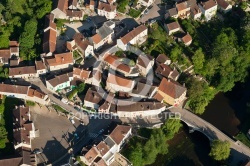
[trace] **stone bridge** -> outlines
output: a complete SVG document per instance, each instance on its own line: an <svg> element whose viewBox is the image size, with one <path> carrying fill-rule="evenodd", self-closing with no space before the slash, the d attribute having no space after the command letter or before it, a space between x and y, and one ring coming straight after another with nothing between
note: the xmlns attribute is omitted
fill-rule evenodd
<svg viewBox="0 0 250 166"><path fill-rule="evenodd" d="M208 122L204 120L198 116L189 111L185 109L173 107L168 109L170 110L168 111L175 113L177 113L181 115L181 120L189 126L190 130L190 132L197 131L201 132L202 133L211 141L218 139L223 141L227 141L230 143L231 147L231 153L234 157L234 160L237 160L237 162L243 161L247 159L250 159L250 148L245 145L239 141L236 141L231 138L218 129L214 126Z"/></svg>

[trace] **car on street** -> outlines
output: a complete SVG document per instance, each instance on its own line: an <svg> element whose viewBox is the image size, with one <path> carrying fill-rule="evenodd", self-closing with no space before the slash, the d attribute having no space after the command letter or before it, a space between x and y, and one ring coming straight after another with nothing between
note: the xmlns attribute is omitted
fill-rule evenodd
<svg viewBox="0 0 250 166"><path fill-rule="evenodd" d="M104 131L104 129L101 129L98 133L98 134L102 134Z"/></svg>
<svg viewBox="0 0 250 166"><path fill-rule="evenodd" d="M70 103L69 102L68 99L62 98L61 101L66 104Z"/></svg>
<svg viewBox="0 0 250 166"><path fill-rule="evenodd" d="M75 122L73 118L69 118L70 122L73 124L75 124Z"/></svg>
<svg viewBox="0 0 250 166"><path fill-rule="evenodd" d="M147 8L144 12L144 14L148 14L149 10Z"/></svg>

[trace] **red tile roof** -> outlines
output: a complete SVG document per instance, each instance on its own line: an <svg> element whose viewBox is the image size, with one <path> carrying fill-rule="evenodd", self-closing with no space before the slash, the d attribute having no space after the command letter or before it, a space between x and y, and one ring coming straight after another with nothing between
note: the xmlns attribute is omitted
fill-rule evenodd
<svg viewBox="0 0 250 166"><path fill-rule="evenodd" d="M110 65L111 65L115 68L119 70L121 70L127 73L129 73L131 69L130 68L130 67L124 64L119 61L120 58L117 57L109 54L104 58L104 61Z"/></svg>
<svg viewBox="0 0 250 166"><path fill-rule="evenodd" d="M56 42L57 32L54 30L52 29L47 30L44 34L43 41L43 51L46 53L51 52L53 53L56 49Z"/></svg>
<svg viewBox="0 0 250 166"><path fill-rule="evenodd" d="M94 34L96 35L92 36L92 39L95 44L98 44L102 39L100 35L98 34Z"/></svg>
<svg viewBox="0 0 250 166"><path fill-rule="evenodd" d="M227 8L230 4L224 0L217 0L217 4L222 8L224 9L228 9Z"/></svg>
<svg viewBox="0 0 250 166"><path fill-rule="evenodd" d="M166 25L168 30L170 31L175 29L180 28L180 26L178 22L171 22L173 23L165 24Z"/></svg>
<svg viewBox="0 0 250 166"><path fill-rule="evenodd" d="M198 3L206 10L207 10L217 5L215 1L216 0L208 0L204 2L203 2Z"/></svg>
<svg viewBox="0 0 250 166"><path fill-rule="evenodd" d="M9 76L21 75L26 74L33 74L37 73L35 67L36 66L24 66L26 67L21 67L9 68Z"/></svg>
<svg viewBox="0 0 250 166"><path fill-rule="evenodd" d="M45 60L48 64L50 66L54 66L66 64L70 64L74 62L73 55L73 53L71 52L66 52L68 53L55 54L54 57L50 58L46 58Z"/></svg>
<svg viewBox="0 0 250 166"><path fill-rule="evenodd" d="M121 41L124 43L122 44L127 44L138 35L147 29L148 28L144 25L141 25L137 27L121 38Z"/></svg>
<svg viewBox="0 0 250 166"><path fill-rule="evenodd" d="M180 85L178 82L169 80L165 78L163 78L159 86L159 87L158 91L159 90L171 97L175 99L180 97L185 91L186 93L186 88Z"/></svg>
<svg viewBox="0 0 250 166"><path fill-rule="evenodd" d="M132 80L125 78L120 77L116 75L114 75L110 73L109 74L107 80L108 83L115 84L119 86L125 87L132 88L133 84L133 80Z"/></svg>
<svg viewBox="0 0 250 166"><path fill-rule="evenodd" d="M113 139L115 143L119 145L124 138L127 133L132 129L131 126L119 125L118 124L114 130L113 130L109 136L111 139L112 137L112 141Z"/></svg>
<svg viewBox="0 0 250 166"><path fill-rule="evenodd" d="M187 33L183 38L182 36L182 40L185 44L191 41L192 41L192 39L191 35Z"/></svg>

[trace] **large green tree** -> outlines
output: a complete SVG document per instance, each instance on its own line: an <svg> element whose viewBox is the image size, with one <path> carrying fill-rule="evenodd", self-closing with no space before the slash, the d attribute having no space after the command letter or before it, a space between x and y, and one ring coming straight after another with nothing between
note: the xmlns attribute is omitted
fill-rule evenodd
<svg viewBox="0 0 250 166"><path fill-rule="evenodd" d="M163 130L167 138L168 139L172 139L176 133L177 133L182 126L181 121L178 119L168 119L165 123L163 127Z"/></svg>
<svg viewBox="0 0 250 166"><path fill-rule="evenodd" d="M196 50L192 58L193 63L195 72L200 73L202 68L203 68L204 62L205 62L205 58L204 53L203 53L201 48L200 48Z"/></svg>
<svg viewBox="0 0 250 166"><path fill-rule="evenodd" d="M230 153L230 143L228 141L214 140L211 145L211 150L209 154L212 158L218 161L225 160L229 157Z"/></svg>

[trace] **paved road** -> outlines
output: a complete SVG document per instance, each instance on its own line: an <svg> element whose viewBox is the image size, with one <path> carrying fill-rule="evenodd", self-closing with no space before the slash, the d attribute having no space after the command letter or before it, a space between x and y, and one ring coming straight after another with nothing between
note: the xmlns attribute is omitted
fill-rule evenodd
<svg viewBox="0 0 250 166"><path fill-rule="evenodd" d="M214 126L208 122L204 120L196 115L185 109L178 108L174 107L173 107L169 109L171 112L176 112L181 113L181 119L186 122L190 124L199 128L198 130L208 136L211 140L215 139L219 139L225 141L229 141L231 146L232 151L234 156L234 163L238 163L241 161L243 161L250 158L250 150L247 146L243 144L238 141L235 141L226 135Z"/></svg>
<svg viewBox="0 0 250 166"><path fill-rule="evenodd" d="M86 126L89 122L89 118L87 114L87 113L80 112L75 109L74 108L74 107L64 103L55 97L54 96L52 92L48 90L41 80L40 79L39 77L38 79L30 80L30 84L31 83L39 87L42 91L48 95L51 101L55 103L61 107L65 109L76 117L81 119L84 123Z"/></svg>

